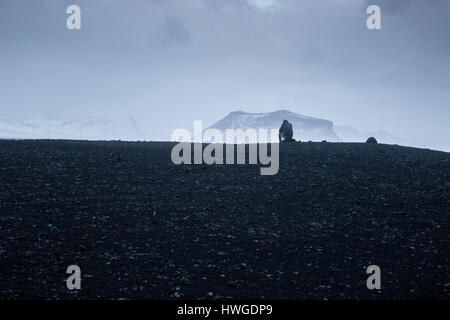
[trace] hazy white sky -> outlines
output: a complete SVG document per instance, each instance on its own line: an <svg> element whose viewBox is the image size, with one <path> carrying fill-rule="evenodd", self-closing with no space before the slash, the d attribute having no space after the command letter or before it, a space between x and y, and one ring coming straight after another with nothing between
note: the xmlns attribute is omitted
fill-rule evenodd
<svg viewBox="0 0 450 320"><path fill-rule="evenodd" d="M363 131L383 130L401 137L423 137L431 139L450 136L450 45L448 33L450 29L450 1L446 0L189 0L32 0L0 0L0 115L19 117L46 115L133 116L150 136L155 132L169 137L172 130L179 127L191 128L194 120L202 120L209 125L232 111L264 112L285 109L302 114L331 120L336 124L352 125ZM366 9L369 4L379 4L382 10L382 30L369 31L366 27ZM82 12L82 30L67 30L65 9L71 4L80 5Z"/></svg>

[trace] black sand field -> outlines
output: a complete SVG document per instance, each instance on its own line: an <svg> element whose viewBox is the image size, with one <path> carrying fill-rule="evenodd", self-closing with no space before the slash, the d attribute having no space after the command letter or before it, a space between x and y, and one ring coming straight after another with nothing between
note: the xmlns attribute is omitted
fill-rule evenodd
<svg viewBox="0 0 450 320"><path fill-rule="evenodd" d="M449 229L450 207L450 153L387 145L315 143L293 143L280 146L280 172L274 176L261 176L258 165L207 166L203 165L173 165L170 158L172 143L49 141L0 141L0 299L221 299L225 298L248 299L450 299L450 241ZM83 287L78 292L66 289L66 268L73 263L81 267ZM381 290L369 291L366 286L366 267L373 264L381 266Z"/></svg>

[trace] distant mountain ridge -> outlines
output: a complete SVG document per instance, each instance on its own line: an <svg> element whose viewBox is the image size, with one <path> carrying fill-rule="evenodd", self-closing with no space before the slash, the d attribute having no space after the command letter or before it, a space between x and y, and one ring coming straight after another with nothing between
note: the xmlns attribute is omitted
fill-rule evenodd
<svg viewBox="0 0 450 320"><path fill-rule="evenodd" d="M7 139L72 139L95 140L141 140L143 135L142 131L134 119L130 117L123 118L107 117L72 117L48 116L46 117L19 119L15 119L0 117L0 138Z"/></svg>
<svg viewBox="0 0 450 320"><path fill-rule="evenodd" d="M226 129L241 129L245 130L250 129L264 129L268 130L275 129L279 129L284 119L287 120L292 124L294 132L294 137L296 140L307 141L311 140L316 141L320 141L324 140L331 141L342 141L333 130L333 122L331 121L302 115L286 110L280 110L278 111L263 113L249 113L241 111L232 112L222 119L212 125L207 129L216 129L220 131L225 135Z"/></svg>
<svg viewBox="0 0 450 320"><path fill-rule="evenodd" d="M0 139L62 139L85 140L105 140L144 141L148 140L161 141L166 141L167 137L163 134L158 134L158 130L152 128L152 132L143 131L133 117L85 116L53 116L15 118L0 116ZM287 110L279 110L274 112L262 113L251 113L240 111L232 112L209 127L220 130L225 135L226 129L277 129L281 126L283 120L285 119L292 123L294 132L294 139L302 141L319 141L326 140L332 142L365 142L369 136L374 136L380 143L395 144L425 148L450 152L450 140L446 137L437 137L433 139L404 137L398 137L382 131L359 131L352 126L336 125L331 121L298 114Z"/></svg>

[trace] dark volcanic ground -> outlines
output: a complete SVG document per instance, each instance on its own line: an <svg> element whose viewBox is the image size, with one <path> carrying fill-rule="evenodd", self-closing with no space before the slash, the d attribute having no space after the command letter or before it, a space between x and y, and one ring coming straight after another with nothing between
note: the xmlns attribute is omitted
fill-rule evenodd
<svg viewBox="0 0 450 320"><path fill-rule="evenodd" d="M280 152L280 172L274 176L261 176L257 165L208 166L204 165L173 165L170 159L172 143L85 142L75 141L0 141L0 299L76 298L187 299L240 298L295 299L371 299L450 299L449 236L450 192L450 153L386 145L314 143L297 143L282 145ZM72 264L80 265L82 273L82 290L70 292L66 287L66 268ZM382 289L370 291L366 288L366 267L372 264L380 265Z"/></svg>

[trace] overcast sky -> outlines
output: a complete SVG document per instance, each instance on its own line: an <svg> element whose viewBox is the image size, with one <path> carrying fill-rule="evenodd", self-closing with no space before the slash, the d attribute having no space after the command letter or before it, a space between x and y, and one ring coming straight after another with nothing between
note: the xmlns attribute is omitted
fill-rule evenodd
<svg viewBox="0 0 450 320"><path fill-rule="evenodd" d="M450 137L450 36L450 0L147 0L71 0L0 0L0 115L15 117L47 115L100 116L133 116L147 133L169 136L173 129L181 127L192 128L194 120L203 120L207 126L233 111L266 112L283 108L302 114L331 120L336 124L352 125L362 131L382 130L401 137L422 137L430 139ZM366 27L366 9L369 4L378 4L382 11L382 30L369 31ZM71 4L80 5L82 12L81 30L67 30L66 25L66 7Z"/></svg>

